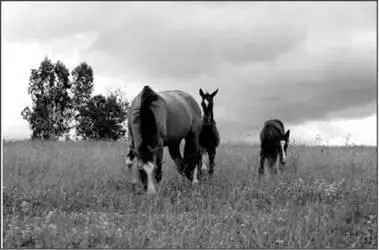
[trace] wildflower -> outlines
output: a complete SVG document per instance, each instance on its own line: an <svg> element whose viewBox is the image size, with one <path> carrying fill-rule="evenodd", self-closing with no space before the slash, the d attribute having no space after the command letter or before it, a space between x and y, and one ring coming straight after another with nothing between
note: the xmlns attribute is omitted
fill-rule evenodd
<svg viewBox="0 0 379 250"><path fill-rule="evenodd" d="M122 237L123 233L122 235L122 231L119 227L116 231L116 236L118 237Z"/></svg>
<svg viewBox="0 0 379 250"><path fill-rule="evenodd" d="M21 205L21 210L26 213L27 212L29 211L29 203L25 201L23 201Z"/></svg>
<svg viewBox="0 0 379 250"><path fill-rule="evenodd" d="M57 229L56 225L52 224L49 224L48 228L53 232L55 233Z"/></svg>
<svg viewBox="0 0 379 250"><path fill-rule="evenodd" d="M284 242L284 240L276 240L275 242L278 244L283 244Z"/></svg>
<svg viewBox="0 0 379 250"><path fill-rule="evenodd" d="M45 218L48 223L50 220L51 220L54 215L56 215L56 209L53 209L55 210L50 211L46 217L47 218Z"/></svg>

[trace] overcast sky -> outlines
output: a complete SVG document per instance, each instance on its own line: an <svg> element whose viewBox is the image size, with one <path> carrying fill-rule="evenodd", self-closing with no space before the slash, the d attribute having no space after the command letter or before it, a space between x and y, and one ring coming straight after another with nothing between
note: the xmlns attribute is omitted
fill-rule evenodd
<svg viewBox="0 0 379 250"><path fill-rule="evenodd" d="M45 55L54 61L60 60L71 70L84 60L94 68L95 80L95 93L102 93L121 86L131 100L146 84L157 90L180 89L190 92L200 103L199 88L210 91L220 88L215 100L215 117L223 140L256 142L265 119L280 118L296 141L313 142L318 134L329 144L343 144L349 133L353 143L376 145L376 100L377 96L376 63L376 2L50 2L2 2L2 99L2 121L3 135L7 138L27 138L30 133L27 123L20 116L21 110L32 102L27 94L28 79L32 68L37 68Z"/></svg>

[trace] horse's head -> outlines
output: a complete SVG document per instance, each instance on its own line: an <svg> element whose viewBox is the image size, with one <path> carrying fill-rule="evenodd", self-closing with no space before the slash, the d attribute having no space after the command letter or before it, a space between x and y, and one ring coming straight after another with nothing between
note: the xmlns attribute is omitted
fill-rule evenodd
<svg viewBox="0 0 379 250"><path fill-rule="evenodd" d="M286 158L287 150L289 142L290 130L287 130L287 131L282 137L280 141L280 163L282 167L284 166L286 162Z"/></svg>
<svg viewBox="0 0 379 250"><path fill-rule="evenodd" d="M159 95L152 90L149 86L145 86L139 95L140 97L140 104L135 104L138 111L136 117L137 117L134 121L137 127L134 132L135 133L134 144L135 148L132 149L132 154L134 154L135 158L132 162L132 173L137 181L141 181L145 189L149 193L156 193L157 189L156 187L157 167L157 153L162 152L163 146L159 132L155 115L155 109L152 107L154 102L159 99Z"/></svg>
<svg viewBox="0 0 379 250"><path fill-rule="evenodd" d="M152 157L151 159L145 157L147 156L140 153L142 152L138 152L131 148L128 154L125 159L126 165L130 175L132 184L142 183L145 189L149 193L156 193L156 182L154 174L157 168L156 165L156 151L162 148L157 147L153 149L147 144L146 148L148 152Z"/></svg>
<svg viewBox="0 0 379 250"><path fill-rule="evenodd" d="M218 88L213 92L210 94L208 92L204 93L202 89L200 87L199 93L202 99L201 105L203 110L204 116L203 118L204 120L207 124L211 124L214 122L213 111L213 106L214 102L213 100L218 91Z"/></svg>
<svg viewBox="0 0 379 250"><path fill-rule="evenodd" d="M133 149L131 148L130 147L129 152L125 158L125 161L128 172L129 170L129 175L131 178L131 183L134 184L138 183L137 169L135 164L136 162L136 156Z"/></svg>

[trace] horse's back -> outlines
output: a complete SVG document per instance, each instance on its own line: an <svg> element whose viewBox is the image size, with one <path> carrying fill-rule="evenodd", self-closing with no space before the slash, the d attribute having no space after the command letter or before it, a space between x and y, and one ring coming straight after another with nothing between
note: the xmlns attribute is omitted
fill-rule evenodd
<svg viewBox="0 0 379 250"><path fill-rule="evenodd" d="M185 92L178 90L171 90L169 91L164 91L158 92L159 96L164 100L166 104L167 114L167 119L166 123L167 129L167 140L175 140L181 138L185 135L192 131L196 131L200 129L201 125L201 110L195 99L189 94Z"/></svg>
<svg viewBox="0 0 379 250"><path fill-rule="evenodd" d="M276 128L282 132L284 135L284 125L282 121L278 119L269 119L271 120L267 120L264 124L264 127L272 126Z"/></svg>
<svg viewBox="0 0 379 250"><path fill-rule="evenodd" d="M158 96L158 99L152 102L152 106L151 108L154 113L159 132L166 144L172 141L179 141L192 131L196 131L200 132L201 126L201 110L195 99L189 94L183 91L177 90L172 90L166 91L157 92ZM132 101L129 110L128 125L129 133L133 138L135 146L139 145L142 139L139 130L140 125L139 121L141 101L141 91Z"/></svg>
<svg viewBox="0 0 379 250"><path fill-rule="evenodd" d="M162 91L157 93L166 101L166 103L171 107L169 108L173 108L174 106L186 109L187 111L192 113L201 116L201 110L199 106L196 101L190 94L180 90L171 90L167 91Z"/></svg>

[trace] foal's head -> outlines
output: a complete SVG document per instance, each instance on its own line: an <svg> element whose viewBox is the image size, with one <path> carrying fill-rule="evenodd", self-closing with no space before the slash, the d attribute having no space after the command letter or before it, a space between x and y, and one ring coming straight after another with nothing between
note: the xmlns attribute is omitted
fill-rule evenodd
<svg viewBox="0 0 379 250"><path fill-rule="evenodd" d="M213 108L214 101L213 100L214 96L217 94L218 90L218 88L213 92L210 94L207 92L204 94L203 90L200 87L199 93L202 99L201 105L203 110L204 115L203 120L204 120L206 124L212 124L214 123Z"/></svg>

